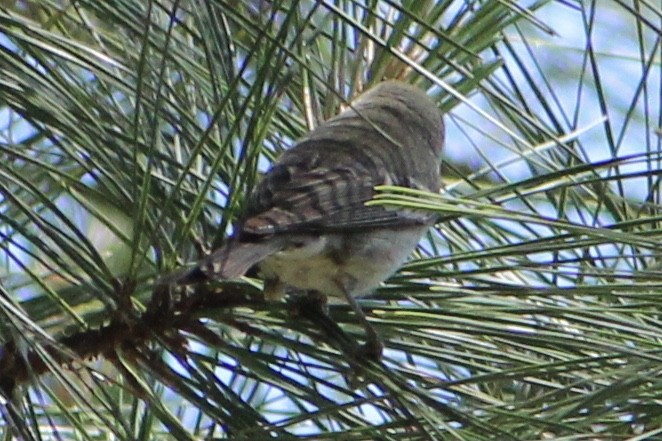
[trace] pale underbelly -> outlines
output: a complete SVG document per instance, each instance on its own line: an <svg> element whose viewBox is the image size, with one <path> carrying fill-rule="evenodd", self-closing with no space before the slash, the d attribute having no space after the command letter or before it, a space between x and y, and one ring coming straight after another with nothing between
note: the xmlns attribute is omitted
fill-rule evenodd
<svg viewBox="0 0 662 441"><path fill-rule="evenodd" d="M300 241L304 245L279 252L265 259L259 266L264 278L278 281L285 285L298 290L314 290L330 296L344 296L344 291L355 296L365 295L369 293L398 269L412 252L423 234L427 229L427 225L395 230L379 230L362 233L325 235L321 237L302 237Z"/></svg>

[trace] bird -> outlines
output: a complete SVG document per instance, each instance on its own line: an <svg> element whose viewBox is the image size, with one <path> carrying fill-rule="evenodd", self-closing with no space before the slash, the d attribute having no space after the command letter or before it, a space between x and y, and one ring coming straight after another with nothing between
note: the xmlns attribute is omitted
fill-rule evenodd
<svg viewBox="0 0 662 441"><path fill-rule="evenodd" d="M314 293L346 300L366 331L366 343L357 346L358 352L379 360L383 350L383 342L366 317L356 299L369 294L402 266L437 217L430 212L365 205L376 195L375 186L393 185L435 192L440 190L440 162L445 140L443 114L431 98L419 88L403 81L385 80L362 93L337 115L318 125L279 157L250 194L232 235L222 246L176 277L176 285L241 277L254 268L265 280L265 298L276 301L288 292Z"/></svg>

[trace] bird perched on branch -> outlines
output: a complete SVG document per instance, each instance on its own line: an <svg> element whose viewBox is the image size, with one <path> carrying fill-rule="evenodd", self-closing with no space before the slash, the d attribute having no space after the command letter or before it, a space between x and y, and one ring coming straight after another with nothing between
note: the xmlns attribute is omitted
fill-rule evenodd
<svg viewBox="0 0 662 441"><path fill-rule="evenodd" d="M242 276L255 265L265 280L266 298L276 299L288 288L304 292L310 291L346 299L366 329L367 341L362 348L367 354L378 358L383 350L381 341L354 298L368 293L396 271L411 253L435 217L429 213L364 205L375 195L375 185L395 185L437 192L440 187L440 157L444 142L444 126L441 111L419 88L397 81L385 81L356 98L347 109L315 128L277 160L251 194L234 234L226 244L174 279L181 284L213 279L227 279Z"/></svg>

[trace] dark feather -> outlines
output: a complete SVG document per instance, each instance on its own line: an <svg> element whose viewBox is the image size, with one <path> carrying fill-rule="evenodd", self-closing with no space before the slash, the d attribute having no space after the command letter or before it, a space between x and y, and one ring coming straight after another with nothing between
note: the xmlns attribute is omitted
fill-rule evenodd
<svg viewBox="0 0 662 441"><path fill-rule="evenodd" d="M254 265L269 256L279 251L283 248L284 240L280 238L270 238L265 240L254 242L241 242L231 241L202 260L198 265L201 271L208 279L228 279L242 276Z"/></svg>
<svg viewBox="0 0 662 441"><path fill-rule="evenodd" d="M242 276L253 266L269 256L281 250L284 242L281 238L270 238L262 241L246 243L231 241L200 261L195 266L180 269L160 278L157 284L164 285L176 284L181 285L188 285L216 279L229 279Z"/></svg>
<svg viewBox="0 0 662 441"><path fill-rule="evenodd" d="M252 214L242 222L240 229L242 233L261 236L294 231L299 232L338 232L385 227L393 227L429 223L430 218L429 214L402 210L397 211L375 206L369 207L364 204L374 196L374 187L386 183L384 178L377 179L356 168L343 167L333 169L321 168L298 173L289 173L286 180L282 172L278 172L278 185L273 185L268 175L255 193L258 203L248 211Z"/></svg>

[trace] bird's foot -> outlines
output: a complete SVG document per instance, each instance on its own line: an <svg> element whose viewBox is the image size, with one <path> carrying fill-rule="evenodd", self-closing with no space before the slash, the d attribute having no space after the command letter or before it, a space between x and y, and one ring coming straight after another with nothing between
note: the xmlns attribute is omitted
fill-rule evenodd
<svg viewBox="0 0 662 441"><path fill-rule="evenodd" d="M294 317L303 316L308 318L314 321L319 316L321 315L329 317L328 300L327 296L316 291L309 291L302 294L291 295L288 304L288 311L290 315Z"/></svg>
<svg viewBox="0 0 662 441"><path fill-rule="evenodd" d="M384 348L383 341L378 337L376 338L369 338L364 344L357 346L354 356L357 360L364 361L370 361L377 362L381 361L382 356Z"/></svg>

